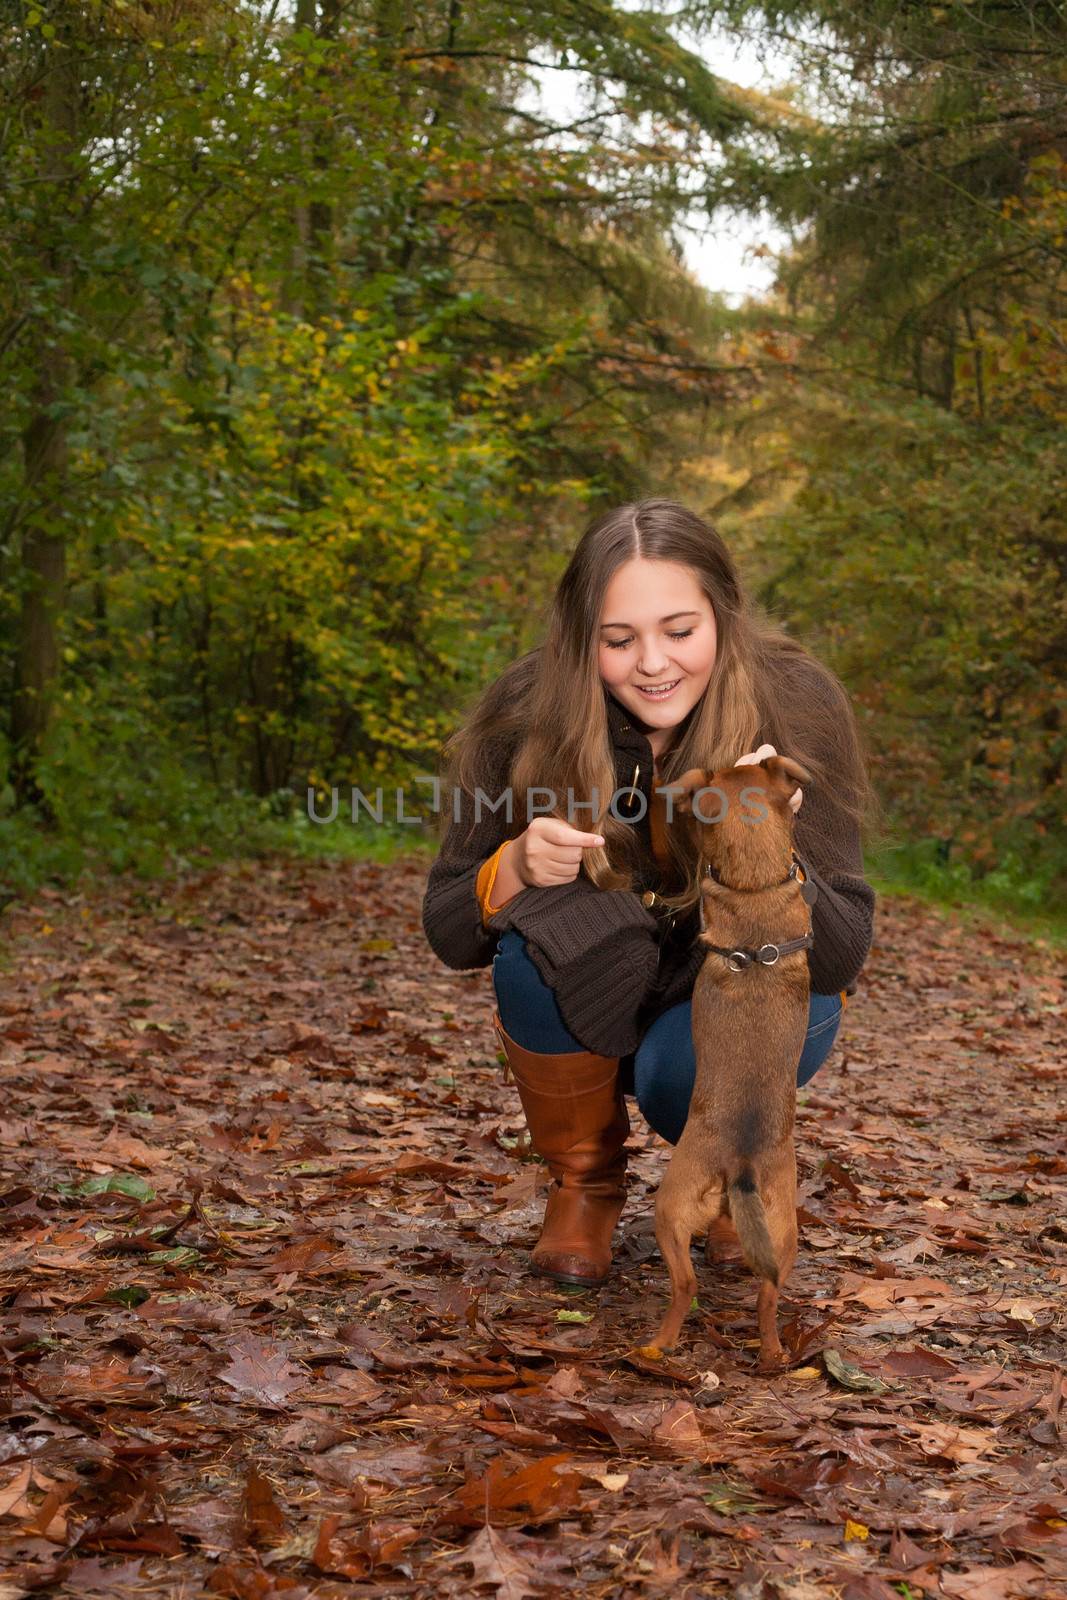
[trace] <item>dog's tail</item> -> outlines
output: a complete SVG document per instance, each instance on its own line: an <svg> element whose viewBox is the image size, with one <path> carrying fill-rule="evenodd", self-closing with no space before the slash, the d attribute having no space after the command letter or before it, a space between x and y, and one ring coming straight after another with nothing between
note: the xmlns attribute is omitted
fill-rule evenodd
<svg viewBox="0 0 1067 1600"><path fill-rule="evenodd" d="M757 1186L752 1167L745 1162L729 1184L729 1207L745 1259L754 1273L778 1286L779 1266L768 1228L765 1208Z"/></svg>

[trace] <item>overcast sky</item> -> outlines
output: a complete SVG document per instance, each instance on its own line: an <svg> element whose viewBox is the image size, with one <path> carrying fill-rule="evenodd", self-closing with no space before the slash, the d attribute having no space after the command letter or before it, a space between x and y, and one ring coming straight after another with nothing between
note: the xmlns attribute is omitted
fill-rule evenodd
<svg viewBox="0 0 1067 1600"><path fill-rule="evenodd" d="M709 288L724 294L735 305L748 295L758 295L769 289L775 277L774 257L754 256L751 251L761 246L777 252L786 242L786 236L763 218L719 217L711 231L703 231L703 219L694 214L691 221L696 232L678 225L687 262L697 278ZM743 87L769 90L789 78L793 63L785 56L719 32L703 41L699 49L712 72ZM533 91L520 101L524 108L537 109L561 124L579 113L581 73L553 69L533 74L539 83L539 102ZM698 48L691 38L683 40L692 48Z"/></svg>

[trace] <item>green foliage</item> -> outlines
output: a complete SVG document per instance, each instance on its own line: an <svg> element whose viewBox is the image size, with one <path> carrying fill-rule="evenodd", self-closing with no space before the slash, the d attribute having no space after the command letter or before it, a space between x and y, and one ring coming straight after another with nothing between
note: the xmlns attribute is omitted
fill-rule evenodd
<svg viewBox="0 0 1067 1600"><path fill-rule="evenodd" d="M127 641L130 692L151 701L212 770L268 794L292 782L376 780L396 773L400 757L425 756L441 738L440 686L462 654L469 626L463 586L474 551L493 523L509 514L510 445L497 417L494 392L508 374L442 392L439 328L429 325L398 337L395 325L357 309L350 326L317 327L276 314L264 286L233 284L240 355L230 366L228 426L223 436L206 441L189 405L157 394L157 406L171 444L168 468L128 498L113 528L126 562L98 581L106 600L107 635L89 626L81 661L90 674L106 671L113 636ZM78 552L88 584L93 549Z"/></svg>
<svg viewBox="0 0 1067 1600"><path fill-rule="evenodd" d="M1059 679L1048 648L1050 630L1063 623L1064 598L1058 572L1040 542L1063 506L1059 447L1053 430L1010 423L980 430L924 401L904 406L855 383L842 397L806 391L803 415L792 414L782 443L804 478L787 506L749 524L739 536L753 544L751 564L766 604L787 604L792 623L819 641L852 688L871 746L875 778L904 835L954 840L979 868L990 869L1009 851L1034 870L1046 856L1062 807L1063 731L1058 727Z"/></svg>
<svg viewBox="0 0 1067 1600"><path fill-rule="evenodd" d="M217 841L240 830L238 792L267 797L336 781L375 782L432 761L462 702L512 653L550 577L568 515L634 472L627 420L669 436L669 412L692 406L699 378L676 398L674 352L710 327L708 307L665 250L657 227L685 202L681 171L663 159L665 128L633 129L611 150L598 127L554 150L517 139L509 106L523 79L515 19L507 9L478 17L476 47L440 48L446 13L417 20L310 6L311 28L239 0L201 0L165 11L49 3L0 15L0 89L28 113L0 124L0 221L11 300L0 326L0 525L8 530L0 608L0 649L13 667L11 804L51 826L40 857L62 872L79 859L81 839L106 862L154 870L168 842L205 827ZM607 13L591 21L544 11L531 27L593 67L626 70L635 108L673 114L673 137L744 121L704 67L653 20ZM645 206L634 211L630 186L645 174ZM84 61L94 61L94 93L82 93Z"/></svg>
<svg viewBox="0 0 1067 1600"><path fill-rule="evenodd" d="M180 749L165 746L140 714L122 708L111 710L91 702L79 710L67 703L52 729L40 773L55 815L46 819L32 806L16 808L10 785L0 793L0 892L27 894L44 882L68 883L84 875L127 871L149 878L187 869L192 863L214 857L266 853L288 835L284 825L270 818L265 801L220 787L188 765Z"/></svg>
<svg viewBox="0 0 1067 1600"><path fill-rule="evenodd" d="M89 1196L105 1193L118 1193L145 1203L155 1199L156 1191L146 1181L135 1174L114 1173L92 1174L72 1189L72 1193L79 1196Z"/></svg>
<svg viewBox="0 0 1067 1600"><path fill-rule="evenodd" d="M738 359L762 359L764 387L746 418L730 420L734 481L722 500L723 524L741 548L761 599L822 650L853 691L889 822L895 875L931 890L1027 911L1067 900L1067 862L1061 844L1067 770L1062 685L1067 654L1067 473L1061 441L1067 401L1062 354L1067 330L1061 271L1067 216L1067 163L1048 145L1047 124L1064 102L1067 25L1062 11L1044 5L902 8L872 0L846 9L799 4L774 7L776 16L827 22L833 33L798 46L811 106L826 120L781 127L775 149L749 147L726 166L740 193L809 226L782 273L789 300L755 315L737 346Z"/></svg>
<svg viewBox="0 0 1067 1600"><path fill-rule="evenodd" d="M317 827L306 818L307 787L391 784L433 767L441 741L478 687L540 637L543 609L581 516L605 500L672 492L718 514L761 598L822 650L853 690L898 847L894 859L925 888L1029 907L1061 894L1065 734L1058 688L1067 660L1062 251L1067 221L1067 167L1046 131L1063 112L1065 18L1042 2L902 7L890 0L742 0L665 17L609 7L403 11L305 4L297 14L240 0L191 0L165 9L45 0L0 9L0 281L0 661L10 712L0 744L0 885L9 893L91 869L163 874L206 855L282 850L389 855L421 841L416 829ZM777 301L732 315L681 271L671 227L699 192L710 210L765 206L796 231ZM799 77L772 96L731 86L679 40L721 19L791 35ZM585 75L584 118L560 137L518 106L531 64L554 55Z"/></svg>

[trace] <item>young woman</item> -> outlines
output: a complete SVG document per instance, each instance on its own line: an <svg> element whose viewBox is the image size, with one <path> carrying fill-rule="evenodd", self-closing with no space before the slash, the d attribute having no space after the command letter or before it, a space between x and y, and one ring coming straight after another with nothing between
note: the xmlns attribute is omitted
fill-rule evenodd
<svg viewBox="0 0 1067 1600"><path fill-rule="evenodd" d="M544 644L505 669L445 748L442 845L428 876L422 923L430 946L447 965L462 970L491 964L498 1011L493 1019L520 1094L533 1146L548 1162L552 1181L533 1268L564 1283L600 1284L610 1270L612 1234L623 1205L629 1091L654 1129L675 1143L684 1126L696 1070L690 1020L693 984L709 949L699 940L699 845L685 828L667 826L665 787L693 766L711 773L777 753L794 757L811 775L810 791L795 794L795 848L813 900L809 1030L798 1066L798 1085L807 1081L826 1058L871 945L875 896L863 876L861 828L875 804L848 695L834 675L752 606L721 537L701 518L674 501L656 499L622 506L597 518L582 536L557 587Z"/></svg>

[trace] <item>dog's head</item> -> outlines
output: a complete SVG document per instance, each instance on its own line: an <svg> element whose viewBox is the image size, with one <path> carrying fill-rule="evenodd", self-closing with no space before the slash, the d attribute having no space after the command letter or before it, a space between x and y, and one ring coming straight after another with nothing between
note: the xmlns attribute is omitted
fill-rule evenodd
<svg viewBox="0 0 1067 1600"><path fill-rule="evenodd" d="M714 865L732 868L747 867L744 876L759 875L761 861L777 865L792 842L793 816L790 801L799 786L812 783L811 775L794 759L778 755L713 773L693 767L672 784L673 816L688 819L687 825L699 829L702 855Z"/></svg>

